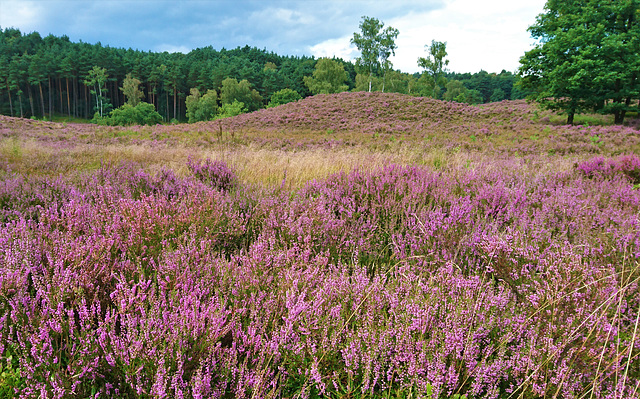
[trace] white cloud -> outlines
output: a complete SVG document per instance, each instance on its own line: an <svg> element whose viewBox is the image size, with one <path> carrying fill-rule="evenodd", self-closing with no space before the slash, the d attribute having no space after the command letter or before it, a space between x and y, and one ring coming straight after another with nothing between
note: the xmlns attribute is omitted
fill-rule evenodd
<svg viewBox="0 0 640 399"><path fill-rule="evenodd" d="M362 15L372 16L399 30L396 54L391 60L395 68L407 72L418 72L417 58L426 55L424 46L434 40L447 42L449 69L458 72L476 72L483 69L489 72L514 71L520 58L534 43L526 29L543 10L545 0L390 0L308 1L274 0L267 2L237 0L242 7L233 2L219 1L183 1L178 8L170 1L153 2L146 0L127 1L65 0L0 0L0 28L15 27L26 33L37 30L43 37L50 33L70 36L72 40L81 40L92 43L99 41L106 45L186 53L192 48L210 45L217 48L249 45L267 49L282 55L312 54L317 57L337 57L354 60L359 51L349 43ZM81 2L84 6L70 14L67 10Z"/></svg>
<svg viewBox="0 0 640 399"><path fill-rule="evenodd" d="M185 53L183 54L189 53L192 49L186 46L182 45L178 45L178 46L170 44L161 44L157 46L156 47L156 51L160 52L179 53Z"/></svg>
<svg viewBox="0 0 640 399"><path fill-rule="evenodd" d="M24 33L29 33L38 30L42 20L41 3L33 1L0 0L0 27L4 28L13 27L18 28Z"/></svg>
<svg viewBox="0 0 640 399"><path fill-rule="evenodd" d="M315 24L316 22L312 15L302 13L298 11L287 9L281 8L276 9L267 9L263 12L271 17L270 21L274 18L288 24Z"/></svg>
<svg viewBox="0 0 640 399"><path fill-rule="evenodd" d="M417 57L426 56L425 46L434 40L447 42L447 47L450 70L458 72L476 72L483 69L489 72L499 72L503 69L514 72L518 66L518 60L531 46L533 42L527 28L535 22L535 16L542 12L546 0L530 0L526 2L507 0L493 0L481 2L474 0L450 0L443 9L421 14L412 14L390 21L391 25L399 29L398 48L394 62L396 67L407 72L414 72L420 69L417 65Z"/></svg>
<svg viewBox="0 0 640 399"><path fill-rule="evenodd" d="M536 15L542 13L545 0L529 0L525 3L509 0L490 0L482 2L475 0L449 0L442 9L408 14L384 22L386 26L392 26L400 31L397 42L396 56L391 58L395 68L410 73L421 71L417 64L418 57L426 57L425 45L430 44L432 40L447 42L448 59L450 60L449 69L456 72L477 72L482 69L489 72L499 72L503 69L514 72L518 66L518 60L534 43L526 29L535 22ZM337 39L328 40L309 47L314 56L336 56L353 60L358 54L357 49L350 44L351 35Z"/></svg>
<svg viewBox="0 0 640 399"><path fill-rule="evenodd" d="M343 37L336 39L329 39L308 48L311 54L318 58L326 57L330 58L335 57L341 58L345 60L351 60L358 56L357 48L350 44L350 37Z"/></svg>

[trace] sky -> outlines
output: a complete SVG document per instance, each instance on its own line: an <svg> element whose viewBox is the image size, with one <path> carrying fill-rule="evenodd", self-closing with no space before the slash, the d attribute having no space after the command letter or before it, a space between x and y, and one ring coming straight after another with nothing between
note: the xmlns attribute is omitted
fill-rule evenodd
<svg viewBox="0 0 640 399"><path fill-rule="evenodd" d="M349 42L364 16L373 17L399 31L395 55L391 58L394 68L408 73L421 72L416 59L427 56L425 47L433 40L447 43L448 70L460 73L516 71L520 57L535 44L527 29L544 10L545 0L300 0L79 0L0 0L0 28L17 27L22 33L39 32L43 37L49 34L58 36L67 35L71 40L148 51L188 52L199 47L211 46L215 49L250 46L268 50L280 55L334 57L353 60L360 55L357 48Z"/></svg>

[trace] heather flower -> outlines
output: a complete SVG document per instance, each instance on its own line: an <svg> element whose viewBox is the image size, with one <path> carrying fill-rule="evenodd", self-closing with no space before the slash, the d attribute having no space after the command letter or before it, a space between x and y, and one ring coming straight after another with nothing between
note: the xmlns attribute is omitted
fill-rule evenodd
<svg viewBox="0 0 640 399"><path fill-rule="evenodd" d="M228 191L234 187L237 182L237 178L232 169L230 169L224 161L212 161L208 158L201 162L196 162L190 159L187 161L187 166L197 179L203 182L221 190Z"/></svg>

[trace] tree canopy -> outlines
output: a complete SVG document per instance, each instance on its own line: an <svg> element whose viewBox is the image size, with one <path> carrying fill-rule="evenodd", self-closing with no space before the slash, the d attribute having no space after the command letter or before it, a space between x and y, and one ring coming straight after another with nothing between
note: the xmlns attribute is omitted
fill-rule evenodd
<svg viewBox="0 0 640 399"><path fill-rule="evenodd" d="M447 55L446 46L446 42L440 42L432 40L431 45L426 45L425 47L428 53L428 57L418 57L418 65L426 70L426 71L432 78L434 83L433 90L433 98L439 98L440 96L441 87L444 87L447 83L443 76L446 71L445 67L449 64L449 60L444 59Z"/></svg>
<svg viewBox="0 0 640 399"><path fill-rule="evenodd" d="M13 116L51 119L57 117L91 119L96 111L104 119L112 108L120 108L128 102L132 105L144 102L151 103L164 122L188 120L187 99L195 87L204 98L210 89L217 93L218 114L230 115L242 110L252 110L265 107L274 94L288 88L302 97L313 95L304 78L313 78L315 70L322 70L326 61L308 57L281 56L268 51L247 46L229 50L206 47L193 50L188 53L147 52L72 41L66 36L42 36L36 32L24 34L17 29L0 29L0 114ZM372 64L365 69L362 57L357 67L354 63L337 58L332 60L344 68L346 79L340 83L339 89L354 90L387 91L420 96L432 96L433 83L426 74L407 74L393 69L389 61L395 50L397 31L372 18L364 17L363 26L377 28L372 56ZM479 88L474 87L476 79L474 73L468 80L461 79L468 89L480 90L486 103L498 85L505 93L506 98L511 98L513 79L498 83L491 80L490 85ZM243 88L246 96L224 100L223 82L229 78Z"/></svg>
<svg viewBox="0 0 640 399"><path fill-rule="evenodd" d="M231 104L235 101L242 103L250 112L262 108L262 98L256 90L251 88L251 85L248 80L244 79L239 82L234 78L227 78L222 83L221 94L220 96L222 104Z"/></svg>
<svg viewBox="0 0 640 399"><path fill-rule="evenodd" d="M372 81L375 72L382 68L385 72L392 67L389 59L390 55L395 53L396 46L395 41L399 33L398 30L390 26L383 30L384 23L375 18L363 16L359 26L362 33L354 33L351 43L356 45L361 54L356 61L356 66L369 73L369 93L372 89Z"/></svg>
<svg viewBox="0 0 640 399"><path fill-rule="evenodd" d="M148 52L104 46L100 43L71 42L68 37L49 35L43 38L36 32L24 34L15 28L0 29L0 114L29 117L50 118L54 115L90 119L96 110L104 116L108 115L109 103L115 108L120 107L128 101L123 85L128 73L140 82L138 99L152 104L165 121L186 119L186 100L192 88L198 88L201 94L213 89L220 95L223 81L229 77L239 82L246 80L262 99L259 104L247 104L253 108L262 108L273 93L286 88L296 91L303 97L311 95L302 78L312 75L317 60L312 57L281 56L268 51L247 46L229 50L206 47L193 50L187 54L162 52ZM347 83L350 89L354 87L355 71L353 64L344 62L348 75ZM88 74L95 67L105 71L106 80L98 86L94 80L99 77Z"/></svg>
<svg viewBox="0 0 640 399"><path fill-rule="evenodd" d="M627 111L638 110L637 101L640 97L640 83L637 78L640 73L640 0L578 0L572 1L548 0L545 6L545 13L539 15L528 31L540 42L520 59L521 86L531 91L530 98L539 101L543 106L566 113L568 125L573 122L575 114L591 110L613 114L615 123L622 124Z"/></svg>
<svg viewBox="0 0 640 399"><path fill-rule="evenodd" d="M126 103L135 107L144 97L144 93L139 88L141 81L137 79L132 77L131 73L128 73L123 81L123 85L120 89L123 93L126 98Z"/></svg>
<svg viewBox="0 0 640 399"><path fill-rule="evenodd" d="M271 99L267 107L270 108L296 101L300 100L302 98L298 92L288 88L286 88L274 93L271 97Z"/></svg>
<svg viewBox="0 0 640 399"><path fill-rule="evenodd" d="M327 58L320 58L316 64L312 77L305 77L304 80L305 84L313 94L327 94L343 92L348 90L348 86L345 84L347 80L347 75L344 66L338 61Z"/></svg>

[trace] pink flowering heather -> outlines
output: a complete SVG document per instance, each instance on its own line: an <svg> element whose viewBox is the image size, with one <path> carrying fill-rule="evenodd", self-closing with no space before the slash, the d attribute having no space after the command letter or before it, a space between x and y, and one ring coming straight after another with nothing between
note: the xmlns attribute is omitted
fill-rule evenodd
<svg viewBox="0 0 640 399"><path fill-rule="evenodd" d="M2 211L8 216L0 234L2 313L1 346L5 387L20 396L66 397L74 395L189 397L325 395L377 395L392 389L446 397L458 393L473 397L501 398L509 395L578 397L592 390L594 397L631 396L640 378L637 359L640 347L634 332L640 308L637 261L640 256L639 195L626 179L591 179L581 171L524 176L510 160L500 168L443 172L393 166L378 170L353 172L310 183L296 194L239 187L234 193L165 171L150 176L130 165L104 167L74 183L5 180L23 198L41 198L41 202L14 201Z"/></svg>
<svg viewBox="0 0 640 399"><path fill-rule="evenodd" d="M190 160L187 162L187 166L197 179L209 184L217 188L225 190L229 190L235 185L236 177L235 173L222 161L213 161L207 158L201 163Z"/></svg>
<svg viewBox="0 0 640 399"><path fill-rule="evenodd" d="M592 177L610 177L616 175L626 176L632 183L636 184L640 183L640 158L635 155L627 155L625 156L621 156L611 159L606 159L603 157L596 157L590 160L581 163L577 165L577 169L586 175Z"/></svg>
<svg viewBox="0 0 640 399"><path fill-rule="evenodd" d="M307 182L301 189L247 184L230 165L212 158L192 158L176 167L151 168L136 162L105 162L93 168L65 173L27 173L18 158L3 149L0 185L0 396L32 398L105 397L150 398L356 397L496 398L638 398L640 381L640 191L637 186L638 158L632 150L613 156L614 138L637 136L633 128L599 127L605 144L592 144L593 131L554 128L519 143L519 128L530 123L527 104L506 102L480 108L416 98L413 107L429 107L456 140L473 131L493 155L473 158L467 163L365 166ZM317 104L318 123L360 123L370 117L381 124L404 111L393 96L346 94L317 97L276 111L311 127L314 113L302 108ZM41 129L49 129L68 146L109 144L119 130L74 126L70 131L102 138L65 138L62 125L20 121L28 126L23 134L47 140ZM139 134L170 136L180 129L206 129L193 126L140 128ZM512 147L503 154L498 138L511 128ZM549 150L556 145L579 154L569 161ZM361 119L352 119L337 100L360 108ZM438 123L405 115L407 127ZM512 123L497 128L507 109ZM512 148L523 148L522 156L508 155ZM297 151L294 136L286 150ZM374 136L360 146L377 145ZM12 120L9 136L19 132ZM344 141L330 145L352 149Z"/></svg>

